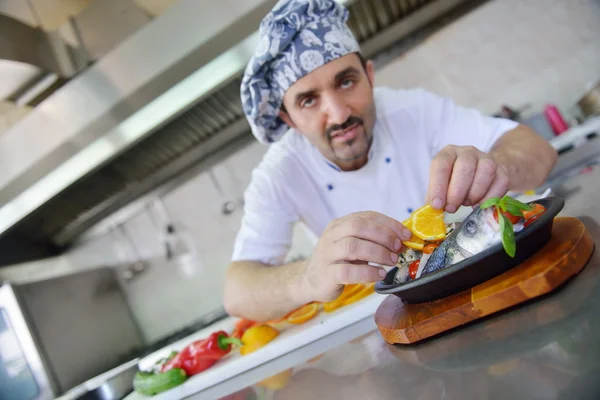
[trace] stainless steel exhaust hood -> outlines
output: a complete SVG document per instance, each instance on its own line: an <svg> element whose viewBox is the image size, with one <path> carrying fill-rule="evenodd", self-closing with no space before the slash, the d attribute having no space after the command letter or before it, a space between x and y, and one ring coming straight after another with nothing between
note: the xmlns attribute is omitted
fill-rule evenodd
<svg viewBox="0 0 600 400"><path fill-rule="evenodd" d="M181 0L158 18L146 25L39 105L25 118L0 137L0 236L0 249L3 241L60 250L88 228L120 208L218 153L253 140L241 109L239 87L242 72L255 47L257 25L277 0ZM367 56L374 56L385 49L444 16L460 14L485 2L469 0L352 0L343 2L351 9L350 26L358 37Z"/></svg>

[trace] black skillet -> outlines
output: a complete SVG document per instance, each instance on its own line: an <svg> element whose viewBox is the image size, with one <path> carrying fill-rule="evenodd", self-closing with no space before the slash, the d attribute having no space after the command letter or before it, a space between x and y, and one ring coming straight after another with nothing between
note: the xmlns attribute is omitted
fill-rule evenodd
<svg viewBox="0 0 600 400"><path fill-rule="evenodd" d="M501 243L495 245L484 251L451 266L419 278L402 283L392 283L398 267L391 268L384 279L375 284L375 291L380 294L392 294L399 297L406 303L423 303L447 297L473 287L493 278L518 265L541 249L551 238L553 222L556 216L564 206L564 199L557 197L547 197L528 204L539 203L547 209L541 216L515 235L516 251L514 259L507 255Z"/></svg>

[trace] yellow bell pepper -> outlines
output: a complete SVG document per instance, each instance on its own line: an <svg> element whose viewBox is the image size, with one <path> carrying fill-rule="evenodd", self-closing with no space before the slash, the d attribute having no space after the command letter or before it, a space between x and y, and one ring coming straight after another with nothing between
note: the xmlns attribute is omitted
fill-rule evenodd
<svg viewBox="0 0 600 400"><path fill-rule="evenodd" d="M251 327L245 331L241 338L243 344L240 350L240 355L246 355L257 350L276 338L279 334L278 330L272 326L267 324L260 324Z"/></svg>

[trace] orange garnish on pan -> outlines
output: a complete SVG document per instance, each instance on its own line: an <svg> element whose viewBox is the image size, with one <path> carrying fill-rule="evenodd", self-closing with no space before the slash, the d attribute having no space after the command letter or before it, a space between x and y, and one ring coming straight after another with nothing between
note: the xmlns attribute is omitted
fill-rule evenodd
<svg viewBox="0 0 600 400"><path fill-rule="evenodd" d="M415 236L425 241L437 241L445 238L446 234L446 227L444 221L444 211L435 209L428 204L418 209L413 212L410 219L411 223L411 230Z"/></svg>
<svg viewBox="0 0 600 400"><path fill-rule="evenodd" d="M403 244L409 248L416 250L423 250L425 244L424 240L420 238L413 234L412 238L408 240L404 241L402 241ZM411 220L410 218L402 222L403 225L412 232L412 225Z"/></svg>

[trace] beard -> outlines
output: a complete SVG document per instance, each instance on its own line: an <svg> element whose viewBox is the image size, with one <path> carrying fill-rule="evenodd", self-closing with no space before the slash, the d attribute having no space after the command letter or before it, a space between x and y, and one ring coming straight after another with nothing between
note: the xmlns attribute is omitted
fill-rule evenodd
<svg viewBox="0 0 600 400"><path fill-rule="evenodd" d="M373 137L366 129L363 120L357 116L351 116L342 124L338 124L330 126L325 133L331 151L337 159L343 162L351 162L365 157L371 145ZM362 128L358 134L353 138L343 143L334 146L333 141L333 137L336 132L341 132L349 128L354 125L357 125L359 129Z"/></svg>

